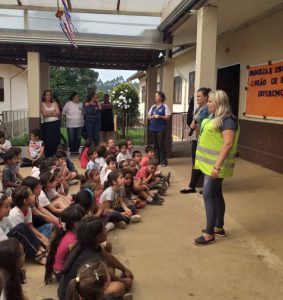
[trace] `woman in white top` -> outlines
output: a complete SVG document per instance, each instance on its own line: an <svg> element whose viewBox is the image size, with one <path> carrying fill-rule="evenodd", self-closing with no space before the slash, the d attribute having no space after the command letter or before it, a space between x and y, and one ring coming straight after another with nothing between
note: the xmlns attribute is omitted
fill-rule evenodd
<svg viewBox="0 0 283 300"><path fill-rule="evenodd" d="M80 145L83 125L84 125L83 112L83 104L84 103L80 102L80 98L79 93L75 92L71 94L70 99L65 105L62 112L63 115L66 115L66 125L68 133L68 139L70 151L71 153L75 153L79 152Z"/></svg>
<svg viewBox="0 0 283 300"><path fill-rule="evenodd" d="M44 90L42 97L41 109L41 113L43 117L42 130L42 134L45 145L45 154L47 157L51 157L57 152L57 148L61 141L60 134L60 121L59 117L60 115L60 111L57 103L52 100L52 95L50 90Z"/></svg>

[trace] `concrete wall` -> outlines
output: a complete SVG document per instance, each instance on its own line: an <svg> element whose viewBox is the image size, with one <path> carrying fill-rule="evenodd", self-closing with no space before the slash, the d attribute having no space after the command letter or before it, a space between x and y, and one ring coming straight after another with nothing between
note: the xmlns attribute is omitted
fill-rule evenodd
<svg viewBox="0 0 283 300"><path fill-rule="evenodd" d="M175 56L174 59L175 67L175 71L174 76L178 76L182 77L182 103L180 104L173 104L173 112L187 112L188 108L189 83L189 73L195 70L195 50L193 49L194 50L189 50L184 54L180 54Z"/></svg>
<svg viewBox="0 0 283 300"><path fill-rule="evenodd" d="M27 72L23 72L23 70L13 65L4 64L0 64L0 77L4 78L4 102L0 102L0 111L19 110L28 108L27 87ZM15 74L20 74L12 79L11 79Z"/></svg>

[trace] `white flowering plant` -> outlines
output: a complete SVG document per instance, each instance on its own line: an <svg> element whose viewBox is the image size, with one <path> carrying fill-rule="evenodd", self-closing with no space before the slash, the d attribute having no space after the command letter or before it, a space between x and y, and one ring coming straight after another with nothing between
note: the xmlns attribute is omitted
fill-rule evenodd
<svg viewBox="0 0 283 300"><path fill-rule="evenodd" d="M134 114L132 115L138 117L139 112L138 107L139 101L138 94L135 88L132 84L125 82L127 83L122 83L115 86L112 90L110 94L111 103L113 104L114 109L116 113L121 113Z"/></svg>

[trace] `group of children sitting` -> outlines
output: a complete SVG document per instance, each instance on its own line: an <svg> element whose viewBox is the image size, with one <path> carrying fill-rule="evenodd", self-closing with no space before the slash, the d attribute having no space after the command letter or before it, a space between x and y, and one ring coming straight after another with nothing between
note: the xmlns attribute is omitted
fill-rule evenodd
<svg viewBox="0 0 283 300"><path fill-rule="evenodd" d="M137 211L148 205L162 205L169 184L170 174L164 176L158 169L158 162L154 157L154 149L146 145L143 159L141 152L133 149L132 141L128 139L117 147L113 139L109 140L107 144L101 144L96 148L91 140L87 140L80 156L81 167L86 170L84 175L80 175L69 157L68 148L65 144L59 145L56 155L51 158L44 158L44 144L41 140L39 130L35 130L30 133L30 139L26 152L26 158L22 159L20 147L0 147L5 165L0 178L2 193L0 200L0 253L3 246L19 241L18 252L22 247L26 257L46 267L45 278L46 285L55 277L59 282L58 299L122 299L131 287L134 275L111 254L111 245L107 240L107 232L116 228L125 229L129 224L139 222L141 218ZM21 267L18 274L6 274L12 271L5 267L4 258L0 257L0 288L1 286L1 271L4 267L4 282L3 299L22 299L13 297L15 290L22 293L21 286L24 276ZM21 167L32 166L31 175L24 178L21 174ZM69 186L80 182L80 192L70 195ZM115 275L114 268L121 271L120 276ZM7 143L4 135L4 143L0 133L0 144Z"/></svg>

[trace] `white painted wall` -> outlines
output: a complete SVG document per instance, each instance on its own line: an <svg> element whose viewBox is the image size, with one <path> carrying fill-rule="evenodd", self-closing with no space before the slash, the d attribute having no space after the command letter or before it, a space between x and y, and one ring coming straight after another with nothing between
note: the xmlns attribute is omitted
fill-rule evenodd
<svg viewBox="0 0 283 300"><path fill-rule="evenodd" d="M180 104L173 104L173 112L187 112L188 108L189 83L189 73L195 70L195 50L188 50L183 54L178 54L172 59L174 59L175 69L174 76L181 76L183 80L182 83L182 103Z"/></svg>
<svg viewBox="0 0 283 300"><path fill-rule="evenodd" d="M282 37L283 19L283 12L282 10L271 16L263 18L257 22L234 32L219 37L217 42L216 67L219 68L240 63L241 65L240 81L239 118L244 119L255 120L242 115L245 110L246 98L245 88L247 81L247 72L246 65L265 64L268 60L275 61L283 60L283 41ZM176 71L181 72L187 79L190 71L194 71L195 67L195 49L194 49L174 58ZM182 108L186 106L187 98L183 97ZM283 123L279 121L267 121L261 120L262 122ZM174 105L174 111L179 111L179 105ZM254 121L260 121L258 118ZM185 90L189 90L187 86Z"/></svg>
<svg viewBox="0 0 283 300"><path fill-rule="evenodd" d="M0 102L0 111L28 109L27 85L27 72L23 72L23 70L13 65L4 64L0 64L0 77L4 78L4 102ZM12 77L17 74L20 74L17 76L12 79Z"/></svg>

